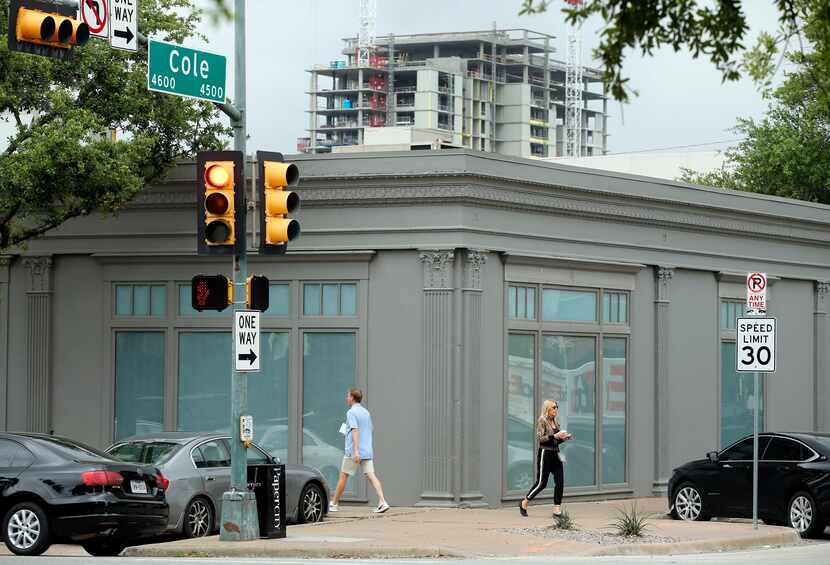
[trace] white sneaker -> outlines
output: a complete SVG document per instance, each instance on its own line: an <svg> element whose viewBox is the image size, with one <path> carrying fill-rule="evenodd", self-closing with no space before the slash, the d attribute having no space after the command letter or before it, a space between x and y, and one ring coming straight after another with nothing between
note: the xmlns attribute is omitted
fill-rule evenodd
<svg viewBox="0 0 830 565"><path fill-rule="evenodd" d="M378 505L378 506L373 512L378 514L386 512L390 507L389 506L386 502L384 502Z"/></svg>
<svg viewBox="0 0 830 565"><path fill-rule="evenodd" d="M339 505L332 503L334 502L329 502L329 505L328 510L330 513L334 513L339 511Z"/></svg>

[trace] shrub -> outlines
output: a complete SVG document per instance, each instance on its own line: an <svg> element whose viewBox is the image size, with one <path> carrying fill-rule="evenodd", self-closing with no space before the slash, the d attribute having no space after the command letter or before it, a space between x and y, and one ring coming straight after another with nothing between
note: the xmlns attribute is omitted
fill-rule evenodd
<svg viewBox="0 0 830 565"><path fill-rule="evenodd" d="M576 524L571 516L563 505L560 516L554 515L554 525L560 529L567 530L574 530L577 528Z"/></svg>
<svg viewBox="0 0 830 565"><path fill-rule="evenodd" d="M635 501L630 506L621 509L617 509L618 518L610 525L615 529L618 535L626 537L641 537L644 533L648 526L647 520L649 516L640 512Z"/></svg>

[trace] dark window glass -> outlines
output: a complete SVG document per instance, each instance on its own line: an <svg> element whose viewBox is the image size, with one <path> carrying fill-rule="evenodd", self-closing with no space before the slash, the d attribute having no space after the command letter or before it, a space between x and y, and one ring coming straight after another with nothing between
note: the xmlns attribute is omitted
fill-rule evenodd
<svg viewBox="0 0 830 565"><path fill-rule="evenodd" d="M269 462L269 458L262 450L255 446L248 450L247 455L247 464L265 464Z"/></svg>
<svg viewBox="0 0 830 565"><path fill-rule="evenodd" d="M213 440L203 444L196 450L201 452L201 465L197 462L197 468L218 468L230 466L230 457L227 448L222 440Z"/></svg>
<svg viewBox="0 0 830 565"><path fill-rule="evenodd" d="M177 448L177 444L166 442L131 442L118 445L108 452L123 461L134 463L151 464L158 464L169 455Z"/></svg>
<svg viewBox="0 0 830 565"><path fill-rule="evenodd" d="M802 444L785 438L775 437L772 440L763 457L764 461L802 461L808 458L812 455Z"/></svg>
<svg viewBox="0 0 830 565"><path fill-rule="evenodd" d="M11 467L12 461L19 444L8 440L0 439L0 468L6 468Z"/></svg>
<svg viewBox="0 0 830 565"><path fill-rule="evenodd" d="M12 462L12 467L19 468L25 468L29 466L33 463L35 459L32 453L26 448L22 446L19 446L14 454Z"/></svg>
<svg viewBox="0 0 830 565"><path fill-rule="evenodd" d="M142 459L143 445L140 443L125 443L116 446L108 452L111 455L122 461L133 463L139 463Z"/></svg>
<svg viewBox="0 0 830 565"><path fill-rule="evenodd" d="M62 438L54 436L47 437L39 436L38 440L62 456L75 460L86 460L90 458L99 459L112 459L112 456L108 455L89 446Z"/></svg>
<svg viewBox="0 0 830 565"><path fill-rule="evenodd" d="M753 458L753 437L748 437L723 452L719 456L719 460L724 461L751 461ZM769 441L769 437L759 437L758 446L759 457L763 453Z"/></svg>

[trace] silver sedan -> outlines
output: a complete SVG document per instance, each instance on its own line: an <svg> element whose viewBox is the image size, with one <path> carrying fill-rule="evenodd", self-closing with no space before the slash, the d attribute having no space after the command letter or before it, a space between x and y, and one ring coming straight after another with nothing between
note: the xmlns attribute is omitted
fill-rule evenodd
<svg viewBox="0 0 830 565"><path fill-rule="evenodd" d="M128 462L151 464L159 468L170 483L166 493L169 510L168 531L181 533L188 537L202 537L217 531L223 493L230 489L230 437L220 433L159 432L161 433L136 436L117 442L106 450L111 455ZM286 517L289 522L301 523L322 521L328 510L328 486L324 477L316 468L300 465L286 464ZM248 451L248 465L276 462L266 451L255 444Z"/></svg>

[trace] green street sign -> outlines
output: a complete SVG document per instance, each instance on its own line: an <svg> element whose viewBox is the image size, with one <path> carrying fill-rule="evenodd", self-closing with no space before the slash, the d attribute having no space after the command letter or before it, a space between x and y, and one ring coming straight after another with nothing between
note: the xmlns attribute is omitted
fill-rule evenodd
<svg viewBox="0 0 830 565"><path fill-rule="evenodd" d="M226 57L211 53L187 48L177 44L167 43L150 39L148 47L148 90L222 103L225 102L226 86Z"/></svg>

